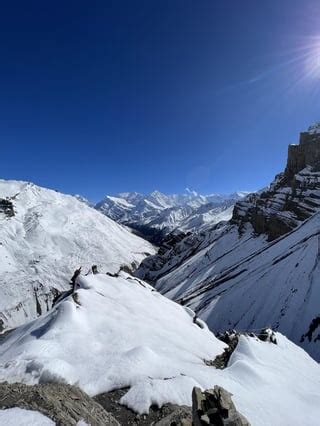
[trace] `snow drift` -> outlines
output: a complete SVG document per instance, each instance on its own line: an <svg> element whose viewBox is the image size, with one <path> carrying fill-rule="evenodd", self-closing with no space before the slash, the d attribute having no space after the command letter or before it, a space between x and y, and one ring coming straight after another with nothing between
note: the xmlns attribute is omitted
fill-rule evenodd
<svg viewBox="0 0 320 426"><path fill-rule="evenodd" d="M0 380L23 382L29 384L48 382L65 382L77 385L91 395L129 387L121 402L139 413L147 413L151 404L161 405L168 402L191 405L191 393L194 386L206 389L218 384L234 394L233 399L237 408L254 425L287 425L296 424L313 425L320 414L320 367L302 350L277 333L277 345L242 336L226 370L222 370L206 365L205 360L212 360L223 351L225 344L218 340L201 320L194 320L192 311L169 300L162 296L144 282L123 273L118 277L111 277L103 274L83 276L78 280L79 288L76 293L58 304L51 312L29 323L18 328L5 339L0 348Z"/></svg>

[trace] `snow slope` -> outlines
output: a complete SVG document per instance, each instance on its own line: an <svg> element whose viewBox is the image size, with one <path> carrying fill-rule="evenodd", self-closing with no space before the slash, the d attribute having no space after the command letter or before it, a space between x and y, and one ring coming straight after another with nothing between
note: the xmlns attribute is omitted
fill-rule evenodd
<svg viewBox="0 0 320 426"><path fill-rule="evenodd" d="M308 331L313 320L319 316L320 282L320 213L318 213L287 235L249 255L240 261L228 262L230 266L208 280L199 280L198 284L188 293L184 293L183 298L188 305L196 309L201 318L205 319L213 330L224 330L230 328L236 328L240 330L249 330L266 326L270 326L280 331L295 342L303 346L315 359L320 360L320 326L315 328L310 338L302 338ZM232 251L228 256L233 256Z"/></svg>
<svg viewBox="0 0 320 426"><path fill-rule="evenodd" d="M9 216L0 211L0 326L5 327L12 327L22 323L48 309L57 290L65 290L75 269L82 265L84 273L94 263L103 271L116 272L122 264L139 263L149 253L154 253L153 247L144 240L134 235L126 228L117 224L94 209L79 201L74 197L24 182L0 180L0 199L8 199L13 205L15 216Z"/></svg>
<svg viewBox="0 0 320 426"><path fill-rule="evenodd" d="M289 233L270 243L264 235L255 237L250 226L240 235L237 226L227 225L216 230L199 242L193 238L193 244L188 247L184 239L180 244L181 253L176 251L175 257L167 255L170 261L159 263L159 269L147 274L149 279L156 277L155 288L173 300L178 300L195 310L200 317L204 319L213 331L222 331L232 328L244 331L270 326L282 332L292 340L306 349L315 359L320 360L320 326L315 329L310 338L301 339L308 331L311 324L319 315L320 237L320 211ZM150 267L154 256L146 260L145 265ZM142 277L146 271L139 269L138 274Z"/></svg>
<svg viewBox="0 0 320 426"><path fill-rule="evenodd" d="M201 320L194 324L191 310L176 304L162 296L143 282L123 273L118 277L111 277L104 274L81 276L78 282L80 288L75 295L61 302L49 313L17 329L9 335L0 347L0 380L21 381L26 383L61 382L76 384L92 396L118 388L130 387L120 402L140 413L147 413L151 404L161 405L168 402L191 405L191 393L194 386L209 388L218 384L234 394L233 399L238 410L246 416L252 425L290 425L295 424L314 425L320 414L320 367L301 349L277 333L277 345L242 336L226 370L220 370L205 365L204 360L211 360L224 349L224 344L215 337Z"/></svg>

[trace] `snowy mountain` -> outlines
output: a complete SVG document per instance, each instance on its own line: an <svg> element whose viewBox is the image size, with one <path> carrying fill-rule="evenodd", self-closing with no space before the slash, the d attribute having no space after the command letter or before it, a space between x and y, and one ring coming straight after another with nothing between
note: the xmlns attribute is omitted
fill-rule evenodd
<svg viewBox="0 0 320 426"><path fill-rule="evenodd" d="M186 194L176 195L165 195L158 191L145 195L137 193L121 193L114 196L108 196L96 205L97 209L112 219L118 222L129 226L139 231L146 237L152 238L157 242L161 241L164 236L173 231L181 233L204 230L210 228L217 222L229 220L232 215L234 203L249 194L245 192L238 192L227 195L214 194L204 196L193 191L187 190Z"/></svg>
<svg viewBox="0 0 320 426"><path fill-rule="evenodd" d="M269 188L251 195L236 203L231 221L226 224L221 224L209 231L187 236L179 240L170 240L161 247L157 255L146 258L136 275L153 283L160 292L175 300L192 307L200 317L206 320L213 331L221 331L231 328L249 331L266 326L270 326L280 331L295 342L305 348L315 359L320 360L320 320L318 302L319 298L318 279L320 273L320 135L303 131L300 137L300 145L290 145L287 165L285 171L277 176Z"/></svg>
<svg viewBox="0 0 320 426"><path fill-rule="evenodd" d="M75 384L91 396L97 395L117 389L125 389L121 403L140 414L148 413L151 405L161 406L167 403L190 406L193 387L207 389L219 385L233 394L232 398L237 408L253 426L302 424L308 426L314 425L320 414L320 399L319 394L320 366L303 351L279 333L275 336L276 344L259 340L255 337L241 336L226 369L218 369L211 363L227 346L211 333L204 322L195 318L192 311L165 298L145 283L122 272L117 278L102 274L79 277L77 282L79 289L61 302L50 312L35 320L16 329L5 339L0 347L0 381L21 382L31 385L38 383L64 383Z"/></svg>
<svg viewBox="0 0 320 426"><path fill-rule="evenodd" d="M126 229L74 197L24 182L0 180L0 329L15 326L35 317L51 308L52 301L59 291L69 288L69 281L75 269L82 265L84 273L95 263L101 271L116 272L123 265L138 265L149 253L154 253L154 249L149 243L134 235Z"/></svg>

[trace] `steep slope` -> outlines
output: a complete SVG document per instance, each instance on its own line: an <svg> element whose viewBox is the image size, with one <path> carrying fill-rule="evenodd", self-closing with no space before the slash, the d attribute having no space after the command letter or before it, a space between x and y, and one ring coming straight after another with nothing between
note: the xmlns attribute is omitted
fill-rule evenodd
<svg viewBox="0 0 320 426"><path fill-rule="evenodd" d="M146 255L155 252L151 245L74 197L39 187L30 183L0 180L0 187L0 243L0 328L13 327L49 309L57 292L66 289L73 271L81 265L85 273L92 264L97 264L102 271L116 272L122 264L129 265L133 263L137 265Z"/></svg>
<svg viewBox="0 0 320 426"><path fill-rule="evenodd" d="M123 273L118 277L110 277L103 274L81 277L78 281L80 288L77 292L57 305L52 312L15 330L0 346L0 380L21 381L28 384L52 382L76 384L90 395L94 395L120 388L129 388L120 402L139 413L147 413L152 404L160 406L169 402L181 405L191 405L191 395L193 387L210 388L217 384L232 392L234 402L238 410L245 415L252 425L293 424L314 425L320 414L320 398L318 390L320 382L320 367L304 351L293 344L280 334L276 334L277 344L261 341L256 338L242 336L230 360L228 368L219 370L205 362L213 359L224 350L225 344L215 338L202 321L193 319L191 311L165 298L145 283Z"/></svg>
<svg viewBox="0 0 320 426"><path fill-rule="evenodd" d="M157 190L147 195L136 193L121 193L115 196L108 196L95 206L97 209L117 222L130 226L156 242L160 242L164 236L174 231L176 233L186 233L197 230L197 231L206 229L214 224L223 220L229 220L232 216L232 208L237 200L244 198L249 193L241 192L235 193L228 195L222 195L216 194L204 196L192 191L179 195L164 195Z"/></svg>
<svg viewBox="0 0 320 426"><path fill-rule="evenodd" d="M317 298L317 272L319 272L320 186L320 134L305 132L300 135L300 145L290 146L287 166L284 173L279 174L269 188L249 196L235 205L231 222L213 228L163 245L157 255L148 258L142 263L136 275L152 282L158 290L171 298L191 306L202 317L206 319L213 330L223 330L227 328L252 329L270 325L284 333L291 339L308 350L316 359L320 360L319 313L316 302ZM303 334L309 334L303 339Z"/></svg>

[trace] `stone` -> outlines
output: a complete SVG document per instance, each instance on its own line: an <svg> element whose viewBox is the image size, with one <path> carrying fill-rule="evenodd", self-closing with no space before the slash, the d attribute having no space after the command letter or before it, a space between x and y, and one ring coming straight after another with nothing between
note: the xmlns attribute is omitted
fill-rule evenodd
<svg viewBox="0 0 320 426"><path fill-rule="evenodd" d="M271 342L269 343L277 344L276 336L274 332L271 328L263 328L257 336L259 340L266 342Z"/></svg>
<svg viewBox="0 0 320 426"><path fill-rule="evenodd" d="M154 426L192 426L192 419L191 410L189 407L183 406L179 406L170 414L154 424Z"/></svg>
<svg viewBox="0 0 320 426"><path fill-rule="evenodd" d="M0 198L0 213L3 213L9 218L15 215L13 204L9 199L4 199Z"/></svg>
<svg viewBox="0 0 320 426"><path fill-rule="evenodd" d="M193 407L192 406L193 422L193 426L203 426L207 425L218 426L250 426L250 424L246 418L242 414L238 412L232 400L232 394L227 391L223 388L219 386L215 386L214 389L207 390L203 392L198 388L194 387L192 395Z"/></svg>
<svg viewBox="0 0 320 426"><path fill-rule="evenodd" d="M76 425L81 419L92 426L99 426L103 425L116 426L120 425L116 419L85 393L78 388L70 385L53 383L28 386L28 385L18 383L12 384L6 383L0 383L0 409L18 407L24 409L38 411L51 419L58 425Z"/></svg>

